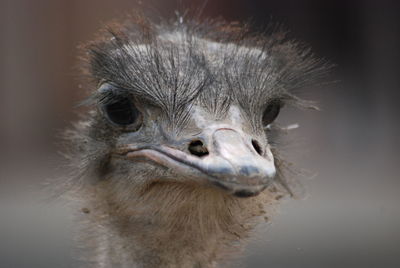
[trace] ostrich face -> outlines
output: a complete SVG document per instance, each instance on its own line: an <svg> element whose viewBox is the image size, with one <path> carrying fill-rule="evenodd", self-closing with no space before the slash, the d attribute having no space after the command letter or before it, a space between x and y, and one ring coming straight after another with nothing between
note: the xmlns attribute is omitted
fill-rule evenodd
<svg viewBox="0 0 400 268"><path fill-rule="evenodd" d="M223 27L205 28L174 24L170 26L147 27L145 31L134 26L125 27L120 34L113 33L101 41L91 44L88 54L89 69L91 76L99 85L91 99L98 108L92 113L93 117L86 129L86 163L96 166L104 180L112 180L122 188L136 188L156 182L198 183L210 187L216 187L228 193L241 197L254 196L264 190L274 178L276 170L268 136L269 125L275 120L284 102L296 100L289 92L290 87L297 87L302 80L299 74L310 70L315 62L304 61L304 55L297 51L292 43L285 43L282 38L272 37L268 39L240 38L233 34L228 38Z"/></svg>
<svg viewBox="0 0 400 268"><path fill-rule="evenodd" d="M117 131L111 150L111 166L125 169L127 174L131 173L136 175L139 169L147 174L143 178L149 182L153 180L163 180L204 183L216 186L237 196L244 197L256 195L266 188L271 182L275 175L274 159L265 134L254 132L244 114L238 105L231 105L222 118L218 118L195 100L190 105L185 123L178 131L173 129L161 108L139 100L133 96L115 96L120 89L107 83L101 86L100 91L114 91L112 99L99 104L99 110L103 120L112 130ZM265 112L264 118L272 122L279 112L279 106L275 104L270 104Z"/></svg>

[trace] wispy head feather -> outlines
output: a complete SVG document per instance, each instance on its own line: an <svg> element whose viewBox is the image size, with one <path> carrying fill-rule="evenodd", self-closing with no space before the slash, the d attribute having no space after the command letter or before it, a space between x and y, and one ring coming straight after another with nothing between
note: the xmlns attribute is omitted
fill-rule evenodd
<svg viewBox="0 0 400 268"><path fill-rule="evenodd" d="M163 110L170 126L178 131L186 124L192 104L200 104L217 117L223 116L232 103L237 103L247 115L254 129L257 130L262 111L270 101L288 102L304 106L305 103L295 96L293 92L316 81L327 70L327 66L323 61L314 58L310 50L299 44L286 38L286 33L278 27L274 27L262 33L253 33L247 25L211 20L200 23L194 21L154 23L139 16L126 23L109 27L100 40L89 44L88 68L97 85L106 82L111 83L140 99L145 99Z"/></svg>

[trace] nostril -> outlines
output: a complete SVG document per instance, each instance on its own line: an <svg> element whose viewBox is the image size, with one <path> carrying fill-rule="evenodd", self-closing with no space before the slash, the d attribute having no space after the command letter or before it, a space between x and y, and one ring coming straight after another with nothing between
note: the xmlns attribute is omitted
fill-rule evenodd
<svg viewBox="0 0 400 268"><path fill-rule="evenodd" d="M253 147L258 154L261 155L262 155L263 152L259 143L257 143L259 142L253 139L252 142Z"/></svg>
<svg viewBox="0 0 400 268"><path fill-rule="evenodd" d="M194 140L190 142L188 149L190 153L199 157L201 157L205 156L209 154L208 150L201 140Z"/></svg>

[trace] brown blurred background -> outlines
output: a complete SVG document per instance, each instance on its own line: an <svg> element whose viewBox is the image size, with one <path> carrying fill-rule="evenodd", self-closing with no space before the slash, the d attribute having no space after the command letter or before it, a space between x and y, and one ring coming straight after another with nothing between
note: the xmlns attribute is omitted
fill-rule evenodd
<svg viewBox="0 0 400 268"><path fill-rule="evenodd" d="M239 21L251 19L255 28L265 26L271 19L285 24L293 36L310 44L316 54L338 65L331 79L341 81L318 90L311 90L303 95L319 102L323 112L302 112L285 110L280 121L288 123L300 122L301 128L291 135L291 144L287 148L290 159L317 176L307 183L309 196L306 200L286 202L274 222L247 250L243 265L247 267L400 267L400 178L397 169L400 163L399 151L400 125L399 119L400 81L399 71L400 63L400 4L395 1L365 1L271 0L211 0L205 5L204 16L212 17L221 16L226 19ZM19 180L26 184L38 182L35 178L47 177L50 168L56 160L56 138L60 130L67 126L76 118L74 106L83 95L77 68L78 45L91 40L98 29L108 20L120 17L140 7L165 17L173 17L176 9L199 8L205 1L173 0L130 1L126 0L103 1L85 0L0 0L0 121L0 182ZM68 257L56 259L61 263L51 266L31 264L23 267L74 267ZM1 260L8 255L0 250L0 267L20 267ZM0 219L0 241L6 241L1 237L5 225ZM0 194L9 194L11 188L2 187ZM8 242L0 242L0 248L9 247Z"/></svg>

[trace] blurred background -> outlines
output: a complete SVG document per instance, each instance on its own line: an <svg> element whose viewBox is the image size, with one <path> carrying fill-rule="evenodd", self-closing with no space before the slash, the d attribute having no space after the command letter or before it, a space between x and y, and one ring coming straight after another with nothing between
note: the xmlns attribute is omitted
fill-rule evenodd
<svg viewBox="0 0 400 268"><path fill-rule="evenodd" d="M341 267L400 267L400 177L397 169L400 164L399 150L400 126L399 115L400 87L400 4L395 1L355 0L351 1L285 0L211 0L204 6L204 17L220 16L231 21L252 20L255 29L265 26L270 20L281 22L291 30L291 35L309 44L317 55L337 65L331 79L339 82L305 92L302 96L319 102L322 112L284 110L280 119L284 123L299 123L301 128L291 133L286 155L298 166L308 171L313 180L304 180L308 197L304 200L291 200L284 203L275 219L247 249L242 263L244 267L310 268ZM153 0L149 1L117 0L112 1L88 0L0 0L0 224L0 268L43 267L75 267L65 248L54 247L55 241L69 239L68 231L49 228L65 218L65 211L48 211L39 217L37 213L23 205L26 210L47 224L45 228L34 228L28 213L16 213L14 207L17 199L24 203L17 193L23 185L36 185L42 178L51 176L52 167L58 160L56 153L57 135L77 117L74 106L84 95L79 76L78 45L91 40L99 28L111 19L121 17L137 8L150 9L152 13L173 18L175 9L198 8L204 4L204 0ZM48 240L45 251L31 252L37 243Z"/></svg>

